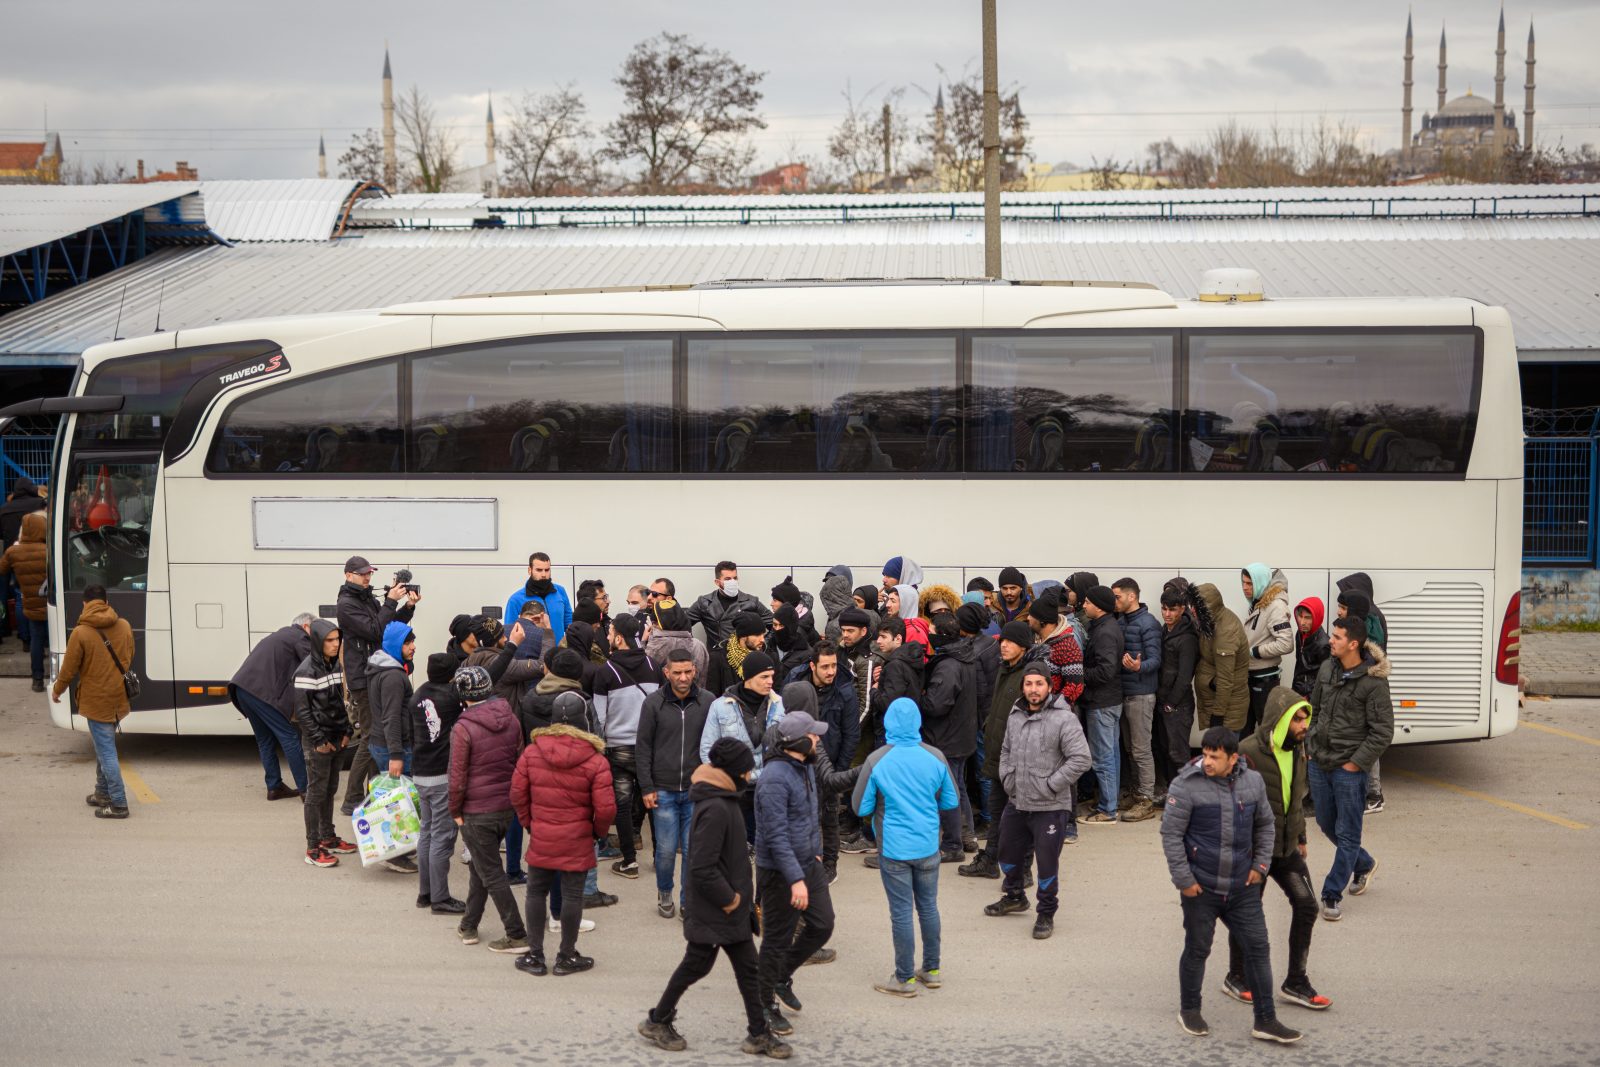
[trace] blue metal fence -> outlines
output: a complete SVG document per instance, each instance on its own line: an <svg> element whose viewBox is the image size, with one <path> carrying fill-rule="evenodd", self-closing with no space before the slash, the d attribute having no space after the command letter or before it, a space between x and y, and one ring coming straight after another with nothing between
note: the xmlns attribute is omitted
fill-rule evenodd
<svg viewBox="0 0 1600 1067"><path fill-rule="evenodd" d="M1600 468L1600 439L1589 437L1566 438L1527 438L1525 444L1524 517L1523 563L1554 564L1593 564L1596 552L1596 483Z"/></svg>
<svg viewBox="0 0 1600 1067"><path fill-rule="evenodd" d="M17 476L24 475L39 485L48 485L54 436L0 435L0 480L7 488Z"/></svg>

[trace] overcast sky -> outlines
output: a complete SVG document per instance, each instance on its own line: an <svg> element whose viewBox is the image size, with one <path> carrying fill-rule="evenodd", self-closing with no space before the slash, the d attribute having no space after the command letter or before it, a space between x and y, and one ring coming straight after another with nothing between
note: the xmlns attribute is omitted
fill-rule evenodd
<svg viewBox="0 0 1600 1067"><path fill-rule="evenodd" d="M755 3L612 0L580 5L537 2L448 5L397 0L380 6L282 0L272 3L83 0L61 3L0 1L0 140L34 139L45 122L64 133L67 156L166 166L181 158L213 178L315 176L317 134L326 133L331 165L353 134L380 125L380 72L387 38L399 90L417 83L457 126L466 166L483 162L483 105L490 91L502 120L521 93L572 81L585 94L598 128L620 101L612 78L632 43L664 30L684 32L766 73L764 111L770 127L755 134L759 162L770 165L792 155L823 155L847 85L874 103L886 87L906 86L905 107L924 113L940 77L938 65L955 74L981 58L977 1ZM1196 140L1230 114L1246 123L1297 128L1324 114L1358 129L1369 148L1387 151L1399 142L1404 6L1391 0L1343 0L1339 3L1240 2L1218 8L1185 0L1091 4L1075 0L1000 0L1000 77L1019 86L1039 162L1136 158L1151 140ZM1507 102L1521 124L1524 42L1533 16L1538 40L1536 135L1542 145L1600 143L1600 4L1593 0L1537 0L1537 6L1508 6ZM1492 99L1497 4L1491 0L1426 0L1416 5L1415 119L1434 108L1440 21L1449 14L1449 96L1471 90Z"/></svg>

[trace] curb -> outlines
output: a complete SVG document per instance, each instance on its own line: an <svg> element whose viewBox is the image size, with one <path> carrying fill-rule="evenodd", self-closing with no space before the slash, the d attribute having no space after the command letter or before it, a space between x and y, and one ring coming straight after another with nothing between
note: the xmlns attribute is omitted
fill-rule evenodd
<svg viewBox="0 0 1600 1067"><path fill-rule="evenodd" d="M1600 697L1600 676L1582 675L1549 675L1525 678L1523 690L1529 696L1566 697Z"/></svg>

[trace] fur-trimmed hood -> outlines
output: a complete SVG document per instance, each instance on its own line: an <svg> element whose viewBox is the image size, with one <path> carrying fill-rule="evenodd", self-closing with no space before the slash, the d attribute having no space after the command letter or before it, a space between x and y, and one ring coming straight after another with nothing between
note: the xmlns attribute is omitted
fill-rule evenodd
<svg viewBox="0 0 1600 1067"><path fill-rule="evenodd" d="M949 585L935 583L926 585L921 588L920 599L918 614L925 619L933 617L928 613L928 605L935 601L941 601L947 605L949 612L954 613L961 604L961 596Z"/></svg>
<svg viewBox="0 0 1600 1067"><path fill-rule="evenodd" d="M1366 656L1371 658L1376 662L1367 670L1369 675L1376 678L1388 679L1390 672L1390 661L1385 651L1375 641L1369 640L1365 643L1364 650Z"/></svg>
<svg viewBox="0 0 1600 1067"><path fill-rule="evenodd" d="M548 726L536 728L530 732L530 743L537 743L541 737L560 738L569 738L590 744L596 752L603 754L605 749L604 742L596 735L564 723L558 723ZM575 764L587 757L587 753L582 753L571 762ZM558 765L562 763L551 755L551 762Z"/></svg>

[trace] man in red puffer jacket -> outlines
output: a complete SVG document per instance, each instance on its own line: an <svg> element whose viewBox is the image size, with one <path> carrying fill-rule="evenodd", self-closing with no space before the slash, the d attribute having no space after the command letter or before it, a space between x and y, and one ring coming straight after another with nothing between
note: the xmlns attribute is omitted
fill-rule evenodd
<svg viewBox="0 0 1600 1067"><path fill-rule="evenodd" d="M584 878L595 865L594 840L605 836L618 810L603 740L583 728L587 725L587 704L578 693L562 693L553 704L553 725L534 729L515 769L509 794L518 819L529 832L527 852L527 921L530 941L528 952L515 962L518 970L541 976L547 973L543 950L548 893L559 878L561 886L561 940L553 971L558 976L591 969L595 961L575 951L582 916Z"/></svg>

